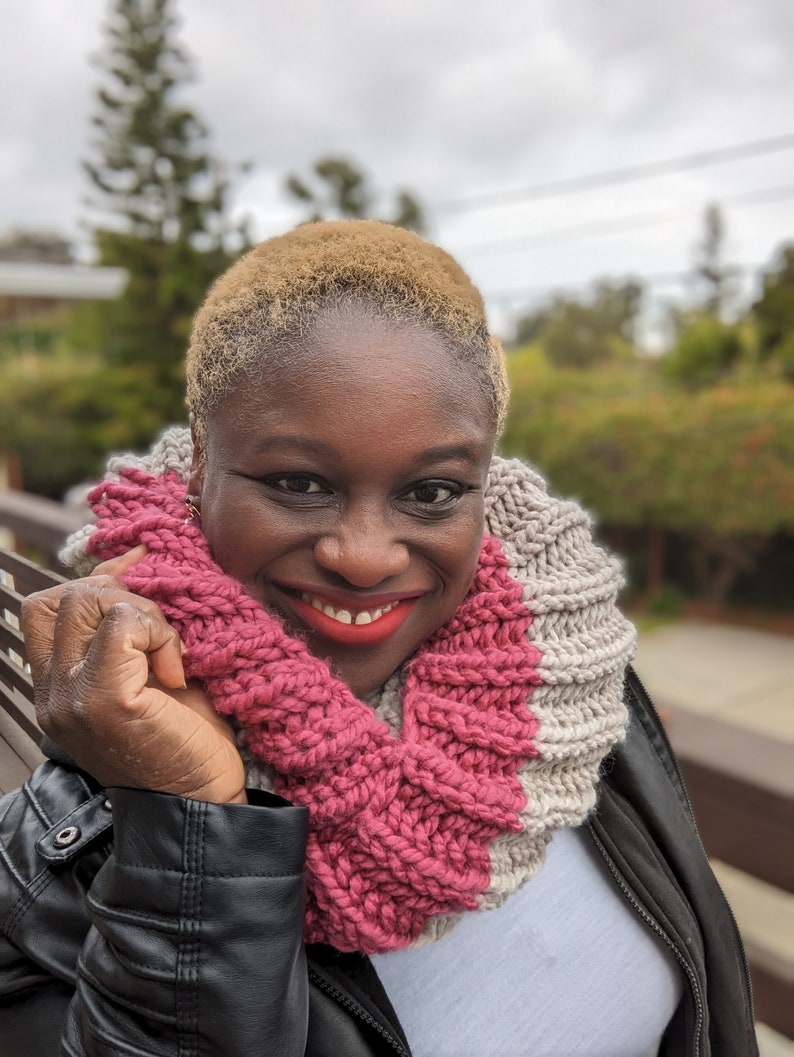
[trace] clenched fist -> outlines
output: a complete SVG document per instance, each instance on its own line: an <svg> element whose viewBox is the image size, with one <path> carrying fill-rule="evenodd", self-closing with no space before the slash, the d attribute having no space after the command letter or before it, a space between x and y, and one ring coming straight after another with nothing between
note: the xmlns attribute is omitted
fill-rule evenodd
<svg viewBox="0 0 794 1057"><path fill-rule="evenodd" d="M43 730L85 770L106 786L132 786L213 802L245 802L244 770L229 723L214 711L200 683L185 685L180 639L155 603L128 592L118 577L146 553L140 547L97 567L94 575L30 595L23 604L21 622L32 672L37 719Z"/></svg>

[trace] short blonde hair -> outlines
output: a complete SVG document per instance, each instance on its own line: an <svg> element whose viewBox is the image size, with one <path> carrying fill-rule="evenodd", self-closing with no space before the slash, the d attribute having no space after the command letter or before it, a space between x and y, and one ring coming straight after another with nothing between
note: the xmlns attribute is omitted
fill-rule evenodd
<svg viewBox="0 0 794 1057"><path fill-rule="evenodd" d="M195 318L187 359L187 403L201 436L206 418L245 372L261 369L280 346L306 333L323 312L338 305L362 304L381 317L402 324L426 326L441 336L454 356L471 367L488 398L497 431L502 429L508 401L508 388L501 344L489 334L482 297L463 269L449 254L411 232L379 221L349 220L306 224L254 247L215 282Z"/></svg>

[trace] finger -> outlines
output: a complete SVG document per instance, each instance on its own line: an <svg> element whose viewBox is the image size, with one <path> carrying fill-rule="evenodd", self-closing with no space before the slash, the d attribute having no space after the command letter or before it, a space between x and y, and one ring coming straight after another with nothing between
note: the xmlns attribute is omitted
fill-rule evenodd
<svg viewBox="0 0 794 1057"><path fill-rule="evenodd" d="M175 699L195 713L227 740L236 745L236 737L233 725L229 717L221 714L216 711L204 686L197 680L191 679L184 689L176 690L172 695Z"/></svg>
<svg viewBox="0 0 794 1057"><path fill-rule="evenodd" d="M178 687L184 685L184 672L182 664L182 646L175 631L168 626L162 613L153 601L130 594L109 577L97 577L70 582L30 596L23 603L21 621L26 647L26 658L30 664L37 698L50 694L53 665L56 669L60 688L68 683L70 670L81 664L102 621L115 602L131 602L148 615L168 628L165 644L151 655L151 664L158 678L164 685Z"/></svg>
<svg viewBox="0 0 794 1057"><path fill-rule="evenodd" d="M92 572L91 577L108 576L120 581L123 573L136 564L149 552L146 544L140 544L123 554L111 559L101 562Z"/></svg>
<svg viewBox="0 0 794 1057"><path fill-rule="evenodd" d="M20 612L20 626L23 633L25 650L25 659L30 665L35 691L45 690L49 679L49 671L53 648L54 631L62 596L67 586L63 584L56 587L31 594L23 600Z"/></svg>
<svg viewBox="0 0 794 1057"><path fill-rule="evenodd" d="M114 613L112 625L120 621L119 614L125 614L128 623L136 622L147 629L145 635L136 639L144 643L140 651L146 655L146 666L150 666L160 682L167 687L180 687L184 685L185 677L182 662L182 647L178 636L155 603L147 599L110 587L91 587L82 584L79 589L65 592L62 597L53 632L51 679L58 679L61 684L67 682L72 671L83 663L94 646L99 634L110 615ZM105 663L112 668L113 658L109 653ZM106 636L113 627L104 629Z"/></svg>
<svg viewBox="0 0 794 1057"><path fill-rule="evenodd" d="M20 622L25 641L26 660L30 663L35 683L45 677L52 656L54 631L64 597L81 590L96 590L103 587L126 593L127 588L112 576L95 575L91 577L66 582L39 592L34 592L24 599L21 607ZM154 605L146 600L141 599L141 604Z"/></svg>
<svg viewBox="0 0 794 1057"><path fill-rule="evenodd" d="M176 639L175 631L160 617L146 611L129 601L110 602L105 591L105 596L78 596L72 607L70 635L74 635L81 608L89 609L94 602L104 609L101 623L91 634L88 647L77 665L69 665L67 657L74 644L71 639L61 646L56 639L49 697L41 705L43 728L57 738L60 731L67 731L79 716L81 729L112 730L114 726L136 717L141 710L144 698L142 694L150 679L150 657L162 651ZM184 686L183 674L177 685ZM90 612L85 620L92 620Z"/></svg>

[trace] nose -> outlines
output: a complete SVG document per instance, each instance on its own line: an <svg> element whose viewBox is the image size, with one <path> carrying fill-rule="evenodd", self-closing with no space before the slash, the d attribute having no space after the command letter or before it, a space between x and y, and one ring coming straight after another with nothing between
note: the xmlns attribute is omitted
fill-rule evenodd
<svg viewBox="0 0 794 1057"><path fill-rule="evenodd" d="M405 571L408 567L410 560L408 546L396 537L386 518L377 514L351 511L335 528L318 539L314 548L315 559L324 569L334 572L356 587L370 588Z"/></svg>

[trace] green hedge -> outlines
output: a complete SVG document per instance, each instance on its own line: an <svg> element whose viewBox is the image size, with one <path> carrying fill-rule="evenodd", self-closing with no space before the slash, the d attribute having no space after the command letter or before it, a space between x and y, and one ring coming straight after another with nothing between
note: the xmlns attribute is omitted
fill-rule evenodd
<svg viewBox="0 0 794 1057"><path fill-rule="evenodd" d="M112 367L90 361L60 360L39 360L35 367L18 364L4 368L4 383L0 391L0 451L15 452L20 459L23 489L58 499L73 484L96 478L103 469L108 453L132 449L145 449L160 429L174 418L172 390L157 383L148 368Z"/></svg>
<svg viewBox="0 0 794 1057"><path fill-rule="evenodd" d="M754 379L692 393L674 389L665 390L651 374L627 371L580 374L551 370L528 353L512 362L514 401L503 443L504 452L525 457L547 475L556 491L577 497L603 522L633 526L652 525L671 530L685 531L704 528L723 535L750 534L768 535L794 529L794 389L780 380Z"/></svg>

